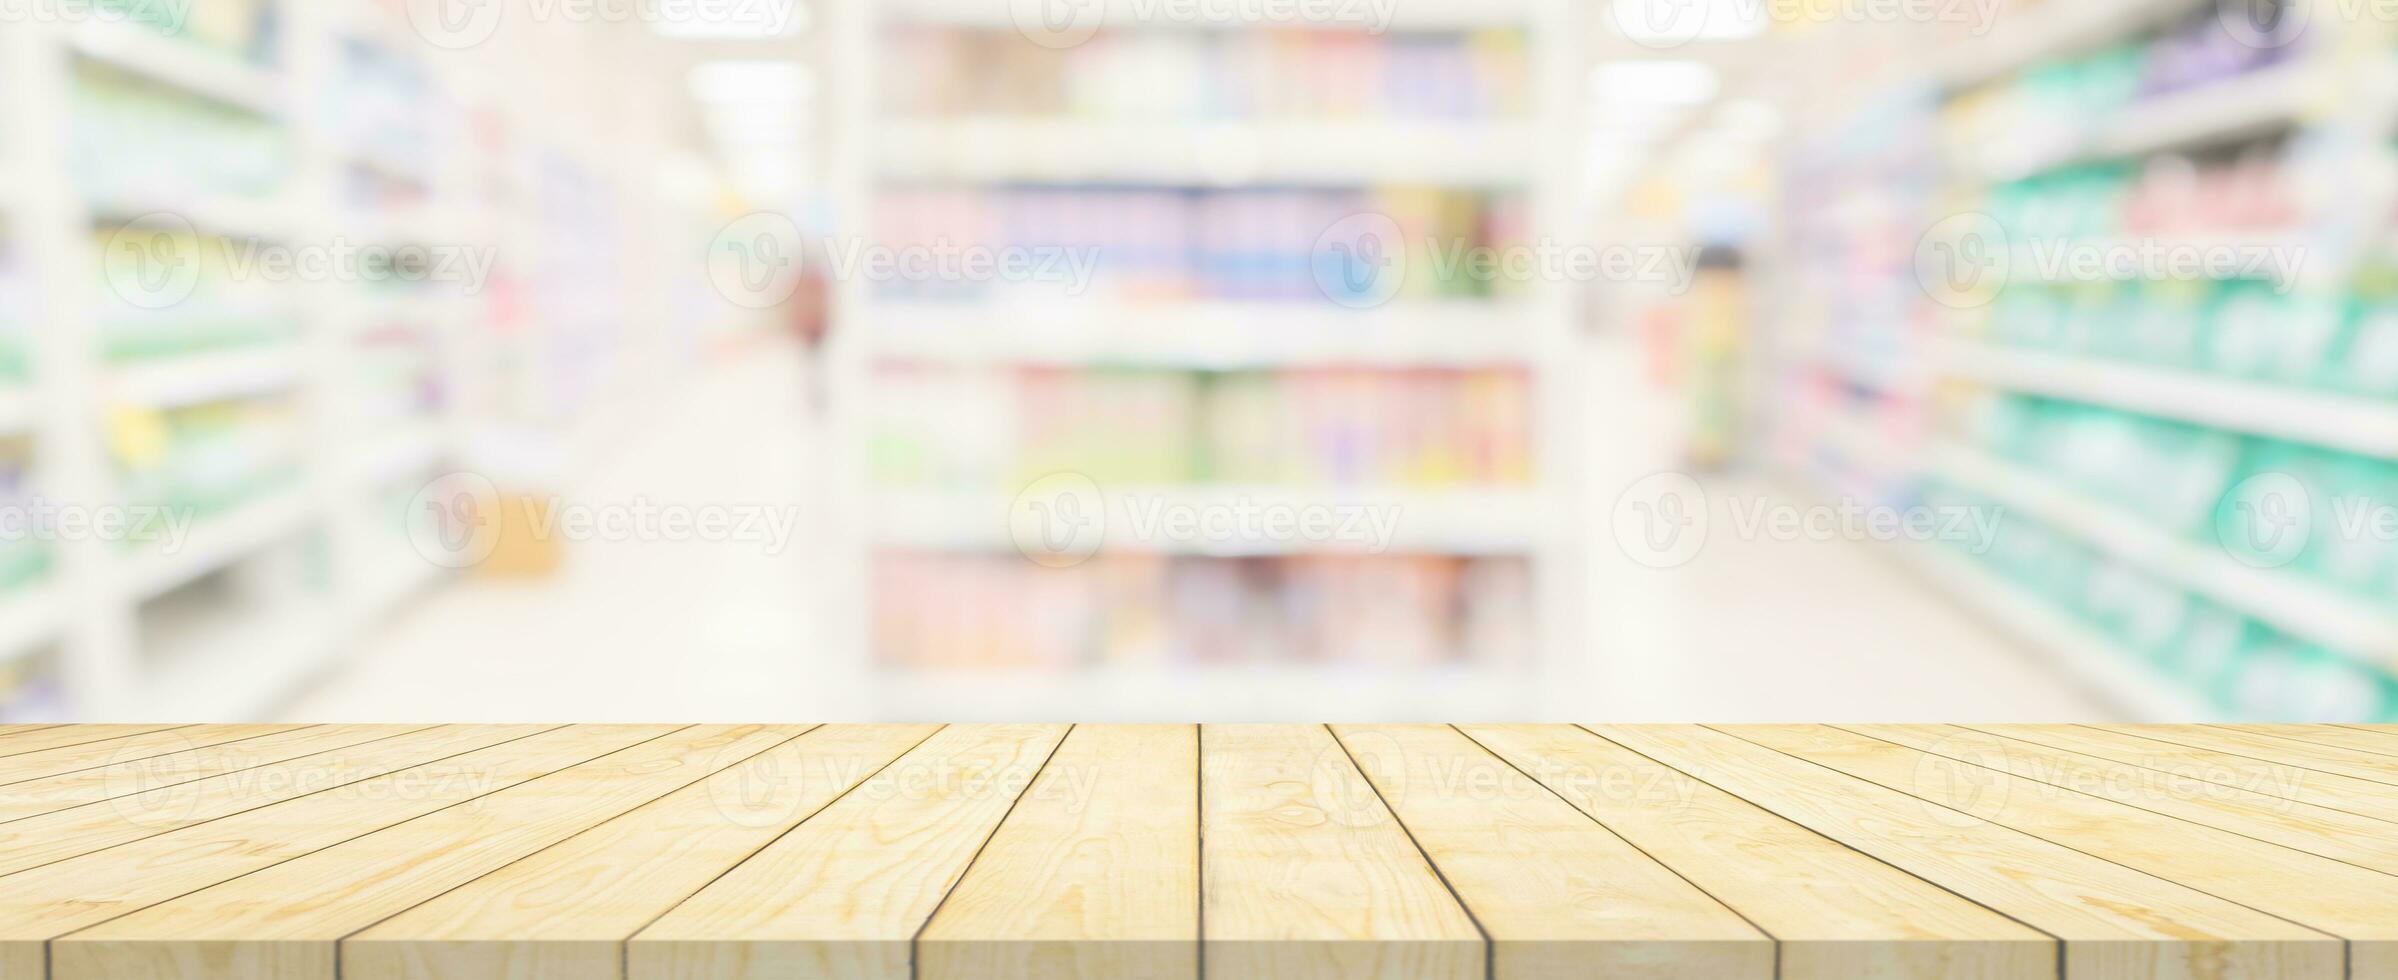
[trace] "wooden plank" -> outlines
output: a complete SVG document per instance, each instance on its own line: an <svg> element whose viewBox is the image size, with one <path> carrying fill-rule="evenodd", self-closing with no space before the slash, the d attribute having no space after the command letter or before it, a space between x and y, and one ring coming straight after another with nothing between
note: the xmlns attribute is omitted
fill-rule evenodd
<svg viewBox="0 0 2398 980"><path fill-rule="evenodd" d="M2156 725L2131 729L2115 726L2099 726L2105 730L2130 733L2147 738L2288 765L2388 785L2398 785L2398 757L2307 741L2298 741L2222 727L2194 725Z"/></svg>
<svg viewBox="0 0 2398 980"><path fill-rule="evenodd" d="M2290 800L2081 755L1991 733L1942 725L1854 725L1838 727L1961 762L1996 769L2059 788L2085 793L2146 810L2390 874L2398 874L2398 824Z"/></svg>
<svg viewBox="0 0 2398 980"><path fill-rule="evenodd" d="M269 736L229 742L0 786L0 823L105 800L134 796L160 789L421 730L428 726L325 725L304 727Z"/></svg>
<svg viewBox="0 0 2398 980"><path fill-rule="evenodd" d="M375 776L352 779L337 769L338 785L312 785L304 795L0 878L0 977L39 976L47 941L428 813L439 811L665 733L672 726L596 726L545 730L546 726L496 726L436 729L453 737L443 756L425 760L426 745L398 746L419 736L406 736L378 746L382 756L362 759L362 765L387 768ZM83 808L108 818L106 804ZM19 823L34 825L65 814L56 814Z"/></svg>
<svg viewBox="0 0 2398 980"><path fill-rule="evenodd" d="M140 734L112 740L15 755L0 760L0 786L164 756L185 753L205 747L292 731L305 727L298 725L195 725Z"/></svg>
<svg viewBox="0 0 2398 980"><path fill-rule="evenodd" d="M1568 980L1574 978L1769 980L1775 976L1775 943L1729 908L1448 725L1344 725L1332 727L1335 736L1489 938L1493 980Z"/></svg>
<svg viewBox="0 0 2398 980"><path fill-rule="evenodd" d="M798 727L695 725L479 798L474 804L428 814L55 940L52 944L53 971L58 980L243 980L250 978L334 980L338 971L336 944L343 938L771 748L799 734Z"/></svg>
<svg viewBox="0 0 2398 980"><path fill-rule="evenodd" d="M1751 921L1780 943L1780 976L1786 980L1909 980L1923 976L1981 980L2053 980L2059 951L2054 939L1680 772L1573 726L1465 725L1463 732Z"/></svg>
<svg viewBox="0 0 2398 980"><path fill-rule="evenodd" d="M1489 949L1479 929L1328 730L1311 725L1211 725L1202 727L1202 893L1206 974L1219 980L1337 977L1401 977L1441 980L1483 977Z"/></svg>
<svg viewBox="0 0 2398 980"><path fill-rule="evenodd" d="M274 765L250 769L0 824L0 876L387 774L544 731L552 726L445 727Z"/></svg>
<svg viewBox="0 0 2398 980"><path fill-rule="evenodd" d="M1109 980L1197 980L1199 969L1198 733L1195 726L1082 725L1071 732L918 938L916 974L922 980Z"/></svg>
<svg viewBox="0 0 2398 980"><path fill-rule="evenodd" d="M629 976L638 980L784 980L796 977L838 977L844 980L904 980L909 976L911 942L1066 734L1065 725L973 725L945 729L634 936L628 947Z"/></svg>
<svg viewBox="0 0 2398 980"><path fill-rule="evenodd" d="M1730 735L1696 726L1608 726L1588 726L1599 735L2065 942L2062 964L2067 979L2218 980L2229 977L2328 980L2345 976L2344 947L2337 939L2207 894L2060 846L2000 825L1836 772Z"/></svg>
<svg viewBox="0 0 2398 980"><path fill-rule="evenodd" d="M2285 725L2226 725L2213 727L2325 746L2394 757L2390 765L2398 765L2398 728L2383 726Z"/></svg>
<svg viewBox="0 0 2398 980"><path fill-rule="evenodd" d="M624 942L637 931L931 735L938 725L845 725L815 729L684 789L425 903L343 941L340 956L345 980L588 980L621 977Z"/></svg>
<svg viewBox="0 0 2398 980"><path fill-rule="evenodd" d="M2356 779L2260 759L2200 749L2119 732L2074 725L2021 725L2017 726L1965 726L1977 730L2002 734L2011 738L2168 773L2172 775L2388 821L2398 821L2398 786Z"/></svg>
<svg viewBox="0 0 2398 980"><path fill-rule="evenodd" d="M191 726L158 724L140 725L119 725L67 725L12 735L0 741L0 765L4 765L6 760L20 755L80 745L86 745L148 733Z"/></svg>
<svg viewBox="0 0 2398 980"><path fill-rule="evenodd" d="M2028 779L1995 768L1956 761L1827 726L1743 726L1729 731L1734 735L1919 798L2349 940L2351 978L2398 980L2398 877Z"/></svg>

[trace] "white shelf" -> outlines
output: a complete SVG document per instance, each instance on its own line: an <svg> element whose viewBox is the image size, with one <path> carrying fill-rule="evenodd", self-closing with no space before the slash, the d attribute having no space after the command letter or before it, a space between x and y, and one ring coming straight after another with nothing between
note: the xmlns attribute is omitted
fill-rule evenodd
<svg viewBox="0 0 2398 980"><path fill-rule="evenodd" d="M2151 668L2098 631L1964 557L1929 545L1901 544L1897 552L1907 564L1954 599L2106 701L2141 723L2195 723L2225 720L2222 712L2185 690L2179 682Z"/></svg>
<svg viewBox="0 0 2398 980"><path fill-rule="evenodd" d="M435 423L419 422L403 425L363 441L353 460L351 472L362 481L377 484L404 477L430 466L439 460L448 449L444 429Z"/></svg>
<svg viewBox="0 0 2398 980"><path fill-rule="evenodd" d="M1456 665L1412 667L1379 665L1112 666L1014 672L883 670L876 686L891 718L935 718L965 722L1068 717L1094 723L1176 721L1236 722L1286 721L1293 718L1339 722L1450 720L1520 720L1536 708L1538 689L1530 673L1491 666Z"/></svg>
<svg viewBox="0 0 2398 980"><path fill-rule="evenodd" d="M0 384L0 439L29 432L36 421L35 397L20 384Z"/></svg>
<svg viewBox="0 0 2398 980"><path fill-rule="evenodd" d="M1987 82L2045 59L2063 57L2098 48L2197 7L2197 0L2050 0L2028 16L2005 15L1990 36L1960 42L1935 52L1935 75L1946 88L1959 89Z"/></svg>
<svg viewBox="0 0 2398 980"><path fill-rule="evenodd" d="M2240 562L2225 551L2175 537L2151 525L2146 516L2097 501L2039 475L1971 449L1949 445L1935 452L1933 469L1945 479L1974 490L2045 525L2075 537L2121 561L2226 606L2239 609L2286 632L2358 658L2379 669L2398 667L2398 612L2349 596L2293 572L2261 569Z"/></svg>
<svg viewBox="0 0 2398 980"><path fill-rule="evenodd" d="M168 648L152 652L158 667L149 673L137 696L137 709L126 717L184 722L219 723L249 721L261 718L312 674L326 666L335 648L331 621L310 612L292 611L208 628L190 629Z"/></svg>
<svg viewBox="0 0 2398 980"><path fill-rule="evenodd" d="M1954 343L1942 346L1939 357L1949 373L2008 390L2055 397L2398 461L2398 402L2394 402L2070 356L2009 350L1988 344Z"/></svg>
<svg viewBox="0 0 2398 980"><path fill-rule="evenodd" d="M1429 366L1476 367L1528 364L1536 357L1530 313L1514 305L1466 302L1396 304L1373 310L1351 310L1331 304L1210 302L1149 306L1092 303L1024 306L920 303L880 305L867 315L869 347L878 358L938 363L1133 366L1220 370L1300 365Z"/></svg>
<svg viewBox="0 0 2398 980"><path fill-rule="evenodd" d="M1228 16L1256 8L1231 4L1165 5L1139 0L1106 0L1101 24L1110 28L1136 29L1361 29L1384 26L1392 30L1421 32L1524 27L1532 17L1530 0L1417 0L1388 6L1392 17L1387 26L1372 20L1373 4L1328 4L1331 16L1317 20L1200 19L1195 17L1139 16L1144 11L1193 9L1201 13L1222 13ZM876 7L888 21L931 25L1015 29L1018 11L1045 11L1044 6L1006 0L885 0ZM1069 14L1084 7L1069 4Z"/></svg>
<svg viewBox="0 0 2398 980"><path fill-rule="evenodd" d="M1294 554L1374 554L1520 555L1536 549L1540 514L1532 491L1510 489L1445 491L1327 488L1312 490L1266 487L1132 487L1105 492L1106 521L1100 525L1102 552L1227 557ZM871 531L876 542L884 547L1005 553L1017 550L1012 521L1015 498L994 494L928 491L881 491L872 502ZM1235 521L1255 529L1264 521L1239 515L1327 511L1329 522L1366 521L1378 516L1392 529L1385 543L1363 523L1350 523L1351 534L1336 528L1309 541L1306 534L1241 534ZM1162 531L1160 517L1187 511L1217 515L1218 529L1179 534Z"/></svg>
<svg viewBox="0 0 2398 980"><path fill-rule="evenodd" d="M1179 186L1236 186L1261 183L1348 186L1387 183L1481 186L1520 184L1540 144L1534 127L1527 123L1318 122L1210 125L1082 122L1001 118L897 121L878 127L876 166L881 178L901 181L1150 183Z"/></svg>
<svg viewBox="0 0 2398 980"><path fill-rule="evenodd" d="M2324 90L2326 75L2302 58L2279 65L2135 103L2080 138L2044 152L2009 154L2000 149L1968 164L1980 164L1985 178L1994 182L2016 179L2082 162L2128 158L2219 144L2297 125L2309 109L2331 94Z"/></svg>
<svg viewBox="0 0 2398 980"><path fill-rule="evenodd" d="M0 663L30 654L43 645L59 638L65 624L62 596L54 585L37 583L21 591L0 594Z"/></svg>
<svg viewBox="0 0 2398 980"><path fill-rule="evenodd" d="M169 215L190 223L190 230L202 235L238 239L261 239L271 241L288 241L294 238L301 219L290 203L282 198L253 199L183 192L154 191L137 195L98 198L91 201L88 207L96 223L105 224L151 219L158 215ZM168 225L164 230L181 231Z"/></svg>
<svg viewBox="0 0 2398 980"><path fill-rule="evenodd" d="M245 504L233 511L196 521L181 549L171 555L154 549L137 552L126 560L126 588L136 602L148 600L246 558L279 541L299 532L316 518L307 493L289 489Z"/></svg>
<svg viewBox="0 0 2398 980"><path fill-rule="evenodd" d="M302 352L287 346L177 356L115 368L106 384L109 396L117 402L169 408L257 396L292 389L300 383L304 369Z"/></svg>
<svg viewBox="0 0 2398 980"><path fill-rule="evenodd" d="M267 116L277 116L286 109L275 71L243 62L232 54L213 52L194 43L177 40L136 25L94 19L77 26L71 39L75 51L84 57L174 87L215 102Z"/></svg>

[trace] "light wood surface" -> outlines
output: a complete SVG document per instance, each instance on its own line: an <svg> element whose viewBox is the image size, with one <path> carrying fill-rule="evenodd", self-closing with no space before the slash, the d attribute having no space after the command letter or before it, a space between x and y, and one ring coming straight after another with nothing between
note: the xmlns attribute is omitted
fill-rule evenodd
<svg viewBox="0 0 2398 980"><path fill-rule="evenodd" d="M924 726L57 726L1 730L0 807L0 980L1037 980L1447 980L2034 980L2398 980L2398 730L2299 726L1590 725Z"/></svg>

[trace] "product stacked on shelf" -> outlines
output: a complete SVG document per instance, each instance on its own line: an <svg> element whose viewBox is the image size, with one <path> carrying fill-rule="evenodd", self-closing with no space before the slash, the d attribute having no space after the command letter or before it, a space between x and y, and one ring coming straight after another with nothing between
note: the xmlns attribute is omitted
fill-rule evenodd
<svg viewBox="0 0 2398 980"><path fill-rule="evenodd" d="M1141 122L1289 119L1478 119L1529 113L1527 55L1521 33L1498 30L1419 36L1316 30L1106 32L1064 50L1029 43L1015 31L920 28L896 29L883 89L885 111L908 118L983 115L1131 120Z"/></svg>
<svg viewBox="0 0 2398 980"><path fill-rule="evenodd" d="M1904 462L1907 451L1924 443L1931 414L1920 376L1924 353L1923 293L1911 270L1922 214L1938 172L1927 145L1931 108L1919 96L1886 97L1801 154L1787 181L1785 198L1794 203L1789 250L1798 266L1792 287L1798 296L1776 345L1779 357L1769 380L1778 390L1776 457L1839 492L1877 501L1902 499L1912 490Z"/></svg>
<svg viewBox="0 0 2398 980"><path fill-rule="evenodd" d="M1249 665L1312 665L1367 668L1525 664L1530 656L1529 569L1522 559L1408 555L1187 558L1113 553L1067 568L1043 568L1010 556L892 553L876 559L874 632L879 658L887 665L911 669L1038 670L1173 668Z"/></svg>
<svg viewBox="0 0 2398 980"><path fill-rule="evenodd" d="M1920 567L2123 707L2148 716L2360 721L2398 718L2397 536L2378 530L2398 492L2398 440L2391 436L2393 334L2386 284L2359 261L2357 223L2387 220L2378 205L2390 121L2368 97L2346 112L2316 97L2344 79L2364 90L2380 71L2342 38L2357 22L2302 16L2222 17L2212 3L2126 0L2103 12L2048 4L2018 20L2015 64L1944 93L1935 140L1955 184L1917 224L1924 250L1954 245L2002 252L1959 251L1968 281L1937 283L1938 262L1904 271L1941 340L1929 346L1948 438L1918 461L1922 502L1999 513L1999 536L1976 561L1926 555ZM1964 220L1978 241L1934 239ZM2074 20L2105 35L2056 29Z"/></svg>
<svg viewBox="0 0 2398 980"><path fill-rule="evenodd" d="M1360 301L1382 286L1370 276L1350 275L1322 245L1325 234L1355 214L1387 215L1405 247L1409 269L1460 268L1457 276L1408 275L1390 302L1510 298L1523 286L1486 267L1469 270L1453 256L1520 244L1522 215L1512 195L1421 187L1356 190L1290 189L1223 190L1056 186L1001 188L895 188L878 199L877 241L896 251L936 256L942 251L1024 255L1033 275L1012 281L1000 277L942 276L930 263L878 281L881 297L893 301L1011 301L1163 303L1203 299L1260 302Z"/></svg>
<svg viewBox="0 0 2398 980"><path fill-rule="evenodd" d="M1072 472L1106 485L1173 486L1223 484L1305 489L1343 487L1391 488L1521 487L1532 481L1530 381L1521 371L1394 371L1312 370L1224 373L1031 369L1019 371L890 367L876 377L884 396L871 433L875 477L884 486L1008 492L1051 473Z"/></svg>
<svg viewBox="0 0 2398 980"><path fill-rule="evenodd" d="M1447 667L1496 685L1533 676L1535 546L1522 531L1542 488L1541 368L1523 356L1555 325L1525 310L1536 288L1458 258L1530 243L1539 172L1504 139L1472 136L1528 125L1538 112L1531 20L1385 32L1251 23L1114 25L1070 48L1047 48L1018 33L897 8L881 30L878 110L888 116L864 207L875 243L905 257L974 251L1053 258L1048 276L883 275L860 287L870 341L861 436L868 489L883 505L929 497L943 504L872 532L871 658L897 686L951 672L1019 671L1060 681L1114 667L1117 681L1215 668ZM1180 546L1117 532L1099 554L1072 568L1043 567L1011 547L1003 508L984 507L1062 473L1092 481L1105 493L1204 508L1241 496L1296 508L1390 504L1407 520L1461 525L1390 550L1300 540L1244 540L1237 549ZM1325 243L1364 215L1401 255L1353 255ZM1508 356L1482 334L1524 336ZM1438 507L1448 494L1472 496L1475 506ZM967 511L1003 523L968 527ZM1397 288L1380 270L1404 265ZM1536 698L1523 680L1512 703Z"/></svg>
<svg viewBox="0 0 2398 980"><path fill-rule="evenodd" d="M358 486L354 456L396 423L420 427L445 399L437 356L404 335L433 325L418 271L388 246L443 240L424 230L434 196L436 89L418 67L392 55L414 42L403 14L385 4L214 0L203 4L98 3L109 15L11 27L9 85L0 86L0 164L47 207L0 212L0 423L0 462L10 514L41 516L74 505L125 516L124 533L66 534L41 526L0 545L0 721L157 715L248 721L324 662L343 632L359 628L399 597L350 565L356 512L387 513L388 485ZM55 369L89 381L72 394L29 385ZM336 265L302 267L320 252ZM26 329L36 309L46 333Z"/></svg>

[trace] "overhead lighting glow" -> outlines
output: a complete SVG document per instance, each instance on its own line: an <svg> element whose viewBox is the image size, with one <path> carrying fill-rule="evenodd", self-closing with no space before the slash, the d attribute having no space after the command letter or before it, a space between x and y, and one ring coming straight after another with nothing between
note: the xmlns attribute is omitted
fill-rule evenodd
<svg viewBox="0 0 2398 980"><path fill-rule="evenodd" d="M1706 63L1692 60L1634 60L1613 62L1595 67L1590 79L1591 93L1598 101L1614 103L1659 103L1673 105L1692 105L1704 103L1715 98L1721 83L1716 70Z"/></svg>

